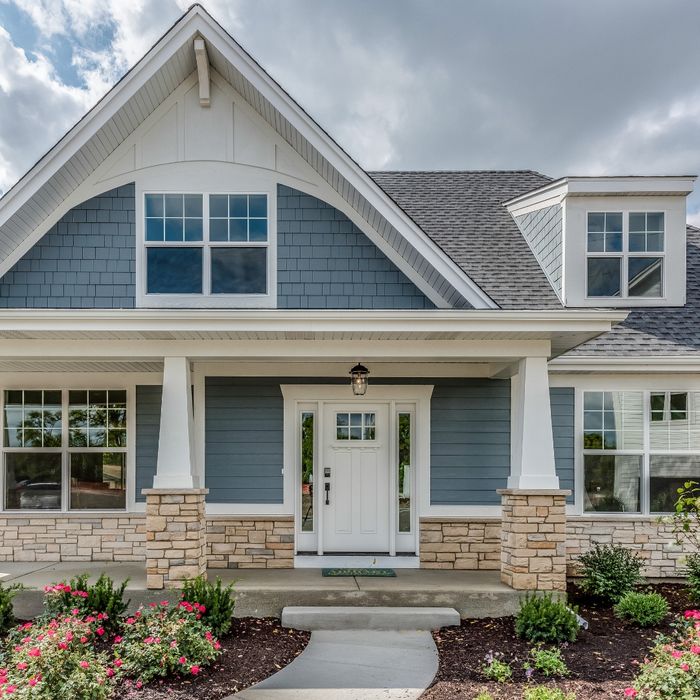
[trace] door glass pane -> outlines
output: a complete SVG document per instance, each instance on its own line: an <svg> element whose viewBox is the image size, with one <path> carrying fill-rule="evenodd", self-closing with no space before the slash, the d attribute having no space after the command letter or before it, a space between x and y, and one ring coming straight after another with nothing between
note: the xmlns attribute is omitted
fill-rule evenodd
<svg viewBox="0 0 700 700"><path fill-rule="evenodd" d="M61 467L62 455L58 453L33 453L6 453L5 458L5 507L10 510L23 509L61 509Z"/></svg>
<svg viewBox="0 0 700 700"><path fill-rule="evenodd" d="M306 532L313 532L314 528L313 493L314 472L314 413L304 411L301 415L301 531Z"/></svg>
<svg viewBox="0 0 700 700"><path fill-rule="evenodd" d="M407 413L399 413L398 418L398 473L397 477L398 491L398 528L400 533L411 533L411 415Z"/></svg>
<svg viewBox="0 0 700 700"><path fill-rule="evenodd" d="M75 509L122 509L126 507L126 500L125 465L126 453L94 452L86 453L71 453L70 458L70 508Z"/></svg>
<svg viewBox="0 0 700 700"><path fill-rule="evenodd" d="M635 513L640 511L640 478L642 457L637 455L584 455L584 510L588 512L628 512Z"/></svg>
<svg viewBox="0 0 700 700"><path fill-rule="evenodd" d="M336 440L357 440L372 441L376 439L376 426L375 422L376 418L374 413L336 413Z"/></svg>

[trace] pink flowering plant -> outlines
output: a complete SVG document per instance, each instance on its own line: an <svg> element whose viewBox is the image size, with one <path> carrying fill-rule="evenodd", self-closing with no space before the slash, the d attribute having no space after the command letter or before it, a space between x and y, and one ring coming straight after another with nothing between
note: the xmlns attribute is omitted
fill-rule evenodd
<svg viewBox="0 0 700 700"><path fill-rule="evenodd" d="M85 619L74 615L66 615L38 624L26 623L15 629L8 637L0 671L0 698L59 700L78 697L82 700L105 700L112 695L119 672L118 667L111 663L106 652L96 652L94 643L104 632L99 621L91 616Z"/></svg>
<svg viewBox="0 0 700 700"><path fill-rule="evenodd" d="M670 637L660 636L651 651L649 658L645 659L637 676L632 685L624 691L625 697L633 697L639 700L697 700L700 696L700 610L687 610L676 626L675 633Z"/></svg>
<svg viewBox="0 0 700 700"><path fill-rule="evenodd" d="M89 584L87 574L82 574L68 581L49 585L44 588L45 596L44 600L45 612L45 617L54 617L60 615L71 614L103 616L103 626L109 631L118 631L120 623L120 619L124 614L128 605L128 601L124 601L124 593L128 580L116 586L110 577L102 573L94 584ZM72 613L76 608L79 613Z"/></svg>
<svg viewBox="0 0 700 700"><path fill-rule="evenodd" d="M124 674L143 683L172 674L183 676L195 676L220 654L221 645L201 619L207 610L204 605L183 601L174 606L164 602L140 608L134 615L126 619L123 632L113 647L116 661Z"/></svg>

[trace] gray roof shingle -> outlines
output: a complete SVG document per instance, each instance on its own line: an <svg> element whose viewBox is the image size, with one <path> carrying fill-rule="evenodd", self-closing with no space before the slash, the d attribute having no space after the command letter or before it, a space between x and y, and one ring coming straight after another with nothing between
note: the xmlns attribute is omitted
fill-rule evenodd
<svg viewBox="0 0 700 700"><path fill-rule="evenodd" d="M542 309L561 308L561 303L517 226L503 204L507 200L550 182L551 178L533 171L386 171L368 173L372 178L471 279L503 309Z"/></svg>

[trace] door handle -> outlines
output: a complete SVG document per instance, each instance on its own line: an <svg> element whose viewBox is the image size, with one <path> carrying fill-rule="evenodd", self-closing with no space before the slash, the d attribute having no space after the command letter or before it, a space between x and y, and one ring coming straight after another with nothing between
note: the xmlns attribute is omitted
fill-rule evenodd
<svg viewBox="0 0 700 700"><path fill-rule="evenodd" d="M325 482L325 505L329 505L330 503L329 499L330 487L330 482Z"/></svg>

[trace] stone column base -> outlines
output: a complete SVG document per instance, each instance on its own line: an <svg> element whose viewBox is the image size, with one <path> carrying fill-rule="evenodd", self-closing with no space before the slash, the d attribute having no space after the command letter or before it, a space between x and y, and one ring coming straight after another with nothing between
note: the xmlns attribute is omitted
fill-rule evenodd
<svg viewBox="0 0 700 700"><path fill-rule="evenodd" d="M184 579L206 574L207 563L206 540L205 499L208 489L144 489L142 493L146 496L146 529L147 585L148 589L180 588Z"/></svg>
<svg viewBox="0 0 700 700"><path fill-rule="evenodd" d="M503 489L498 491L502 498L501 567L501 580L516 590L549 591L566 591L566 498L571 492L567 490L535 490Z"/></svg>

